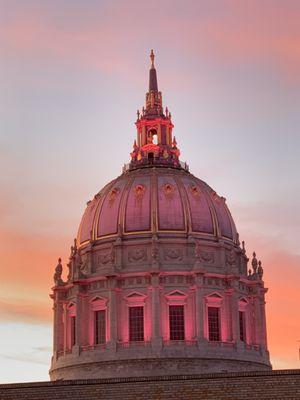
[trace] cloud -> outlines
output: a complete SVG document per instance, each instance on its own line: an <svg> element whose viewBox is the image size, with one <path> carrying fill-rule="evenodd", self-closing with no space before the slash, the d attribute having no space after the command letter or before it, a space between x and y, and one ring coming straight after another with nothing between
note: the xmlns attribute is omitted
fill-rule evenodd
<svg viewBox="0 0 300 400"><path fill-rule="evenodd" d="M221 3L212 2L211 7L203 2L188 1L183 4L179 1L170 13L170 2L148 4L135 1L118 3L118 8L112 3L94 3L90 8L79 2L77 7L59 6L60 16L48 2L44 2L44 7L38 7L32 3L26 8L17 9L14 3L11 7L11 17L7 23L2 23L0 32L2 45L10 55L14 52L34 61L34 57L51 63L67 61L73 63L74 68L79 65L92 66L107 74L117 73L128 76L134 80L138 74L135 64L131 60L131 55L141 49L153 43L164 49L178 62L184 53L203 61L211 58L222 65L227 64L239 67L243 64L256 68L260 65L264 66L266 72L275 71L286 81L299 83L300 51L300 29L299 25L300 9L292 2L276 2L262 1L241 2L228 0ZM155 26L149 22L149 13L155 12L158 5L160 10L155 19ZM139 10L139 19L135 17Z"/></svg>
<svg viewBox="0 0 300 400"><path fill-rule="evenodd" d="M44 323L45 324L51 323L52 319L52 314L51 303L32 301L20 298L16 298L11 300L0 298L0 320L3 321L15 322L14 321L29 323L38 324Z"/></svg>
<svg viewBox="0 0 300 400"><path fill-rule="evenodd" d="M38 360L33 357L28 356L16 355L11 355L1 354L0 352L0 358L8 360L11 360L19 362L32 363L44 365L49 365L49 361L45 360L46 361L41 360Z"/></svg>

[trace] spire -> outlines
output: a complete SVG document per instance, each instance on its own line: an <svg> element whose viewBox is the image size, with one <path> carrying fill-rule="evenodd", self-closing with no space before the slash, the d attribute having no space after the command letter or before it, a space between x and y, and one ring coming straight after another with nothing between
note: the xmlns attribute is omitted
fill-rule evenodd
<svg viewBox="0 0 300 400"><path fill-rule="evenodd" d="M155 55L152 49L150 55L151 64L149 74L149 90L146 94L146 98L145 107L142 107L142 112L137 111L137 118L136 122L137 132L137 138L134 143L132 152L130 153L131 157L130 169L156 165L162 167L184 168L188 170L187 166L183 167L179 160L180 152L175 138L173 138L172 131L174 126L171 119L171 114L167 108L164 114L162 99L162 94L158 90L156 70L154 64Z"/></svg>
<svg viewBox="0 0 300 400"><path fill-rule="evenodd" d="M152 91L158 92L157 76L155 67L154 66L154 60L155 56L152 48L150 55L151 63L151 67L149 73L149 92Z"/></svg>

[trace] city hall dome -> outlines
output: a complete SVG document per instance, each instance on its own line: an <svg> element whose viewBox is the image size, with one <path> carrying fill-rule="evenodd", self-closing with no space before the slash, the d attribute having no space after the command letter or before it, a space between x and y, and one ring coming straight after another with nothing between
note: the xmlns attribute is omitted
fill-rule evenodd
<svg viewBox="0 0 300 400"><path fill-rule="evenodd" d="M215 241L218 237L236 244L238 238L234 222L226 205L225 198L220 196L204 182L189 173L186 165L175 168L154 166L125 170L122 175L105 186L88 204L80 225L77 240L78 246L83 247L88 244L97 242L109 237L124 236L128 240L139 235L149 236L155 233L163 235L173 234L179 237L187 237L187 235L193 235Z"/></svg>
<svg viewBox="0 0 300 400"><path fill-rule="evenodd" d="M109 183L88 202L67 262L68 274L66 281L62 279L63 266L60 258L55 269L52 293L54 316L54 340L50 375L51 379L74 379L155 376L249 370L269 370L271 366L267 346L265 306L265 292L262 265L254 253L249 268L244 242L240 243L235 224L224 198L203 181L190 173L188 165L180 160L180 152L173 131L172 116L167 107L163 108L162 95L158 88L153 50L150 56L149 88L144 107L137 112L136 126L137 134L130 156L130 162L123 166L121 175Z"/></svg>

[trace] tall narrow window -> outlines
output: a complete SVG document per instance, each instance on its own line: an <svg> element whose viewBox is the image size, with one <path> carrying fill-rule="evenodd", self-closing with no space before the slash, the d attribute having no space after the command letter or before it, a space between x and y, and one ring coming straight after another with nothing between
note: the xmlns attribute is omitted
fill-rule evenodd
<svg viewBox="0 0 300 400"><path fill-rule="evenodd" d="M129 340L132 341L144 341L144 307L142 306L138 306L136 307L129 307Z"/></svg>
<svg viewBox="0 0 300 400"><path fill-rule="evenodd" d="M169 318L170 336L170 340L184 340L185 336L184 319L184 306L182 305L170 305L169 308Z"/></svg>
<svg viewBox="0 0 300 400"><path fill-rule="evenodd" d="M243 311L239 311L239 324L240 336L240 340L244 342L246 341L245 321L245 312Z"/></svg>
<svg viewBox="0 0 300 400"><path fill-rule="evenodd" d="M95 331L94 332L95 344L102 344L106 342L106 311L104 310L98 310L94 312L94 327Z"/></svg>
<svg viewBox="0 0 300 400"><path fill-rule="evenodd" d="M209 340L212 341L220 341L220 325L219 308L217 307L208 307L208 322Z"/></svg>
<svg viewBox="0 0 300 400"><path fill-rule="evenodd" d="M75 316L71 316L70 319L70 342L72 348L76 343L76 318Z"/></svg>

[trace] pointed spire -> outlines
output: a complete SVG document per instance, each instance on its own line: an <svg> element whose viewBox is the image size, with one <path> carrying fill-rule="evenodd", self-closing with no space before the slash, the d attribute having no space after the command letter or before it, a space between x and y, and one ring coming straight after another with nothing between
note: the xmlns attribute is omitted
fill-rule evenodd
<svg viewBox="0 0 300 400"><path fill-rule="evenodd" d="M151 69L152 69L156 68L154 66L154 60L155 56L152 48L151 51L150 55L151 63Z"/></svg>
<svg viewBox="0 0 300 400"><path fill-rule="evenodd" d="M150 55L151 63L151 67L149 73L149 92L152 91L158 92L157 76L155 67L154 66L154 60L155 56L153 51L152 49Z"/></svg>

